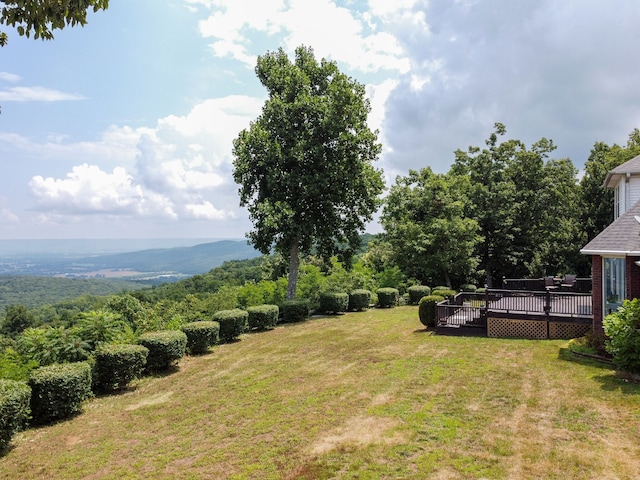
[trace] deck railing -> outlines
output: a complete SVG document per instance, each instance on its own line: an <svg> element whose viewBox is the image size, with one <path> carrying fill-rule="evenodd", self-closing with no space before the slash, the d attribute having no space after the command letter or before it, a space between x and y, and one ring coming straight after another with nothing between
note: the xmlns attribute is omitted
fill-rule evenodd
<svg viewBox="0 0 640 480"><path fill-rule="evenodd" d="M545 291L545 278L523 279L503 278L502 285L502 289L507 290L539 291ZM574 293L588 293L592 291L592 279L588 277L577 277L575 283L572 288L567 288L567 291Z"/></svg>
<svg viewBox="0 0 640 480"><path fill-rule="evenodd" d="M491 289L483 293L462 293L436 304L436 324L440 326L459 326L486 327L487 317L493 315L498 316L511 315L519 318L544 319L549 320L560 317L564 321L589 321L592 317L592 298L590 294L564 292L496 290Z"/></svg>

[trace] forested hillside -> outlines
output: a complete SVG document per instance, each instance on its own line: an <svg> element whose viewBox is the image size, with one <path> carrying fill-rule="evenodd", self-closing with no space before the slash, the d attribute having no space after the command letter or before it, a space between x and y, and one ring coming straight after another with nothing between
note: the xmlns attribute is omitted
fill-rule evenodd
<svg viewBox="0 0 640 480"><path fill-rule="evenodd" d="M131 282L115 279L78 279L43 277L27 276L0 276L0 310L4 313L5 307L11 305L22 305L28 308L35 308L57 303L84 295L102 296L141 288L141 285Z"/></svg>

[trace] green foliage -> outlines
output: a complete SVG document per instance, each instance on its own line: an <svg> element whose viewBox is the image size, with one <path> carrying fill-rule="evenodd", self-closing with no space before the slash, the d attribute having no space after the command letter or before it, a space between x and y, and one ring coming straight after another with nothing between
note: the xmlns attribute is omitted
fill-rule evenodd
<svg viewBox="0 0 640 480"><path fill-rule="evenodd" d="M248 315L247 311L239 309L232 309L230 310L224 310L216 312L213 316L213 320L219 323L220 327L219 335L221 342L230 342L238 339L241 335L247 331L248 327Z"/></svg>
<svg viewBox="0 0 640 480"><path fill-rule="evenodd" d="M399 300L399 290L395 288L379 288L376 292L378 299L378 306L381 308L386 308L393 307L397 305Z"/></svg>
<svg viewBox="0 0 640 480"><path fill-rule="evenodd" d="M143 332L153 330L153 320L144 304L131 294L127 294L111 297L104 306L104 309L111 312L119 315L121 319L137 332Z"/></svg>
<svg viewBox="0 0 640 480"><path fill-rule="evenodd" d="M0 452L4 451L9 444L14 434L25 427L29 418L30 412L30 406L31 388L24 382L0 378Z"/></svg>
<svg viewBox="0 0 640 480"><path fill-rule="evenodd" d="M463 284L460 286L460 290L461 292L474 293L478 290L476 285L472 284Z"/></svg>
<svg viewBox="0 0 640 480"><path fill-rule="evenodd" d="M419 318L422 324L427 328L431 327L435 327L436 319L436 304L446 299L442 296L434 294L428 296L422 297L419 303Z"/></svg>
<svg viewBox="0 0 640 480"><path fill-rule="evenodd" d="M407 277L397 265L388 267L375 275L376 285L380 288L397 288L404 293Z"/></svg>
<svg viewBox="0 0 640 480"><path fill-rule="evenodd" d="M122 320L120 315L104 310L90 310L92 311L80 313L80 319L76 326L76 332L84 341L88 343L90 349L94 350L100 343L110 343L127 337L131 339L132 335L131 327Z"/></svg>
<svg viewBox="0 0 640 480"><path fill-rule="evenodd" d="M77 0L73 2L62 2L55 0L23 1L25 0L3 0L3 7L0 13L0 25L9 25L16 28L18 34L29 38L32 34L35 39L49 40L53 39L53 30L78 25L84 26L87 22L87 13L89 9L95 12L108 9L109 0ZM0 46L4 46L8 39L6 33L0 31Z"/></svg>
<svg viewBox="0 0 640 480"><path fill-rule="evenodd" d="M290 61L283 49L258 57L256 74L269 93L261 114L248 129L242 131L234 141L234 179L240 186L240 204L248 208L254 228L249 234L250 242L265 255L274 250L289 259L289 280L287 298L295 298L299 261L299 255L309 255L313 250L321 257L327 259L340 251L347 260L360 246L359 235L376 210L384 187L381 172L372 167L381 150L376 133L370 130L366 120L370 109L364 86L339 71L335 63L324 60L317 62L311 49L300 46L296 49L294 62Z"/></svg>
<svg viewBox="0 0 640 480"><path fill-rule="evenodd" d="M82 408L82 402L91 396L91 387L92 381L90 365L86 362L57 364L41 367L31 372L28 384L32 391L30 407L34 424L41 424L68 417L80 412Z"/></svg>
<svg viewBox="0 0 640 480"><path fill-rule="evenodd" d="M55 277L23 276L0 276L0 310L12 305L23 305L34 314L38 322L42 323L41 314L37 309L47 306L53 306L57 316L63 311L67 310L84 311L97 306L87 303L91 300L95 301L95 296L103 296L126 290L133 290L140 287L139 285L121 280L111 279L80 279ZM76 299L81 299L77 303Z"/></svg>
<svg viewBox="0 0 640 480"><path fill-rule="evenodd" d="M24 381L28 380L31 371L39 366L39 364L36 360L23 358L18 351L10 347L6 347L0 354L0 378L18 381Z"/></svg>
<svg viewBox="0 0 640 480"><path fill-rule="evenodd" d="M260 330L273 328L277 324L279 313L279 309L277 305L264 304L266 305L252 306L247 308L248 318L248 324L250 329L255 329Z"/></svg>
<svg viewBox="0 0 640 480"><path fill-rule="evenodd" d="M431 291L431 287L424 285L415 285L408 288L407 291L409 295L409 303L412 305L418 305L422 297L430 295Z"/></svg>
<svg viewBox="0 0 640 480"><path fill-rule="evenodd" d="M349 294L342 292L324 292L320 294L320 311L327 313L343 313L348 310L349 302Z"/></svg>
<svg viewBox="0 0 640 480"><path fill-rule="evenodd" d="M220 323L213 321L197 321L187 323L182 326L181 329L187 336L187 349L190 354L200 354L208 352L209 347L214 345L219 341Z"/></svg>
<svg viewBox="0 0 640 480"><path fill-rule="evenodd" d="M283 315L282 322L285 323L292 323L302 321L307 319L310 315L310 310L309 303L305 300L289 300L284 302L282 306L282 311Z"/></svg>
<svg viewBox="0 0 640 480"><path fill-rule="evenodd" d="M24 330L29 327L33 327L36 322L32 313L28 311L26 307L22 305L5 306L5 316L0 328L0 332L4 335L15 337Z"/></svg>
<svg viewBox="0 0 640 480"><path fill-rule="evenodd" d="M444 287L436 287L430 292L434 295L438 295L447 298L445 297L455 296L458 292L455 290Z"/></svg>
<svg viewBox="0 0 640 480"><path fill-rule="evenodd" d="M90 345L79 336L76 329L69 329L62 327L40 327L38 328L28 328L18 337L17 344L18 350L23 357L36 361L41 365L49 365L54 363L77 362L82 361L87 359L91 350Z"/></svg>
<svg viewBox="0 0 640 480"><path fill-rule="evenodd" d="M141 345L125 344L101 344L94 353L93 380L94 390L104 392L124 388L133 380L141 376L145 368L149 351L147 348Z"/></svg>
<svg viewBox="0 0 640 480"><path fill-rule="evenodd" d="M368 309L371 303L371 291L364 289L357 289L349 293L349 298L348 311L363 311Z"/></svg>
<svg viewBox="0 0 640 480"><path fill-rule="evenodd" d="M605 342L605 347L607 352L612 355L614 363L619 369L633 373L640 373L640 299L624 300L623 305L617 309L617 311L606 316L603 322L604 331L608 338Z"/></svg>
<svg viewBox="0 0 640 480"><path fill-rule="evenodd" d="M187 337L184 332L176 330L167 330L165 331L147 332L141 335L138 339L138 343L149 350L147 361L146 369L150 371L160 371L165 370L178 362L185 354L187 342Z"/></svg>
<svg viewBox="0 0 640 480"><path fill-rule="evenodd" d="M478 225L476 221L465 216L464 212L468 182L459 176L436 174L428 167L418 171L410 170L407 177L397 177L396 182L386 199L381 221L385 231L385 239L391 245L393 262L408 277L417 279L424 284L440 281L451 283L452 279L465 278L475 271L479 261L473 251L481 238L478 234Z"/></svg>

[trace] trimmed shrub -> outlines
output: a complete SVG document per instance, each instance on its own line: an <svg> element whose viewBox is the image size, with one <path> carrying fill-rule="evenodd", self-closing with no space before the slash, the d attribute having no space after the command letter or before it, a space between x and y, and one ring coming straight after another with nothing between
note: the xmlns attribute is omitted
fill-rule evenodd
<svg viewBox="0 0 640 480"><path fill-rule="evenodd" d="M476 285L470 284L464 284L460 286L460 291L463 292L474 293L478 290L477 289Z"/></svg>
<svg viewBox="0 0 640 480"><path fill-rule="evenodd" d="M93 382L94 390L104 392L112 390L123 389L130 382L136 378L140 377L144 371L149 353L149 349L141 345L125 344L102 344L96 350L94 355L95 363L93 369Z"/></svg>
<svg viewBox="0 0 640 480"><path fill-rule="evenodd" d="M429 286L421 285L415 285L408 288L409 304L414 305L418 305L422 297L427 296L431 294L431 289Z"/></svg>
<svg viewBox="0 0 640 480"><path fill-rule="evenodd" d="M248 315L247 311L239 309L232 309L230 310L223 310L216 312L213 316L213 320L219 323L219 333L220 341L225 342L230 342L238 339L240 335L247 331L248 327Z"/></svg>
<svg viewBox="0 0 640 480"><path fill-rule="evenodd" d="M477 288L476 293L486 293L486 288L482 287L481 288Z"/></svg>
<svg viewBox="0 0 640 480"><path fill-rule="evenodd" d="M185 354L187 341L187 337L184 332L177 330L167 330L163 331L148 332L141 335L137 343L145 347L149 350L146 367L147 371L159 371L167 369L179 361Z"/></svg>
<svg viewBox="0 0 640 480"><path fill-rule="evenodd" d="M433 295L422 297L419 303L419 317L422 324L427 328L431 327L435 327L436 321L436 304L446 299L439 295Z"/></svg>
<svg viewBox="0 0 640 480"><path fill-rule="evenodd" d="M431 294L433 295L437 295L442 296L446 298L451 296L455 296L458 292L452 289L446 288L436 287L436 288L432 290Z"/></svg>
<svg viewBox="0 0 640 480"><path fill-rule="evenodd" d="M199 354L208 352L209 347L215 345L219 339L220 326L218 322L212 321L197 321L184 324L180 329L186 334L187 340L187 349L190 354Z"/></svg>
<svg viewBox="0 0 640 480"><path fill-rule="evenodd" d="M279 313L279 309L277 305L267 305L254 306L247 308L249 328L260 330L274 328L277 323Z"/></svg>
<svg viewBox="0 0 640 480"><path fill-rule="evenodd" d="M606 316L603 322L604 331L608 338L605 341L605 348L608 353L612 355L614 364L621 370L632 373L640 373L640 299L634 299L632 300L625 300L622 305L617 311Z"/></svg>
<svg viewBox="0 0 640 480"><path fill-rule="evenodd" d="M398 303L399 297L399 290L394 288L381 288L376 291L378 298L378 306L382 308L394 307Z"/></svg>
<svg viewBox="0 0 640 480"><path fill-rule="evenodd" d="M80 412L82 408L82 402L91 396L91 368L88 362L76 362L78 363L55 364L38 368L31 373L28 383L32 391L30 406L31 410L33 423L42 424L69 417Z"/></svg>
<svg viewBox="0 0 640 480"><path fill-rule="evenodd" d="M24 428L29 417L30 411L30 406L31 388L24 382L5 379L0 379L0 451L4 450L9 444L14 434Z"/></svg>
<svg viewBox="0 0 640 480"><path fill-rule="evenodd" d="M371 303L371 297L372 295L370 291L365 289L356 289L349 294L349 300L348 311L363 311L368 309Z"/></svg>
<svg viewBox="0 0 640 480"><path fill-rule="evenodd" d="M347 293L337 292L324 292L320 294L320 311L327 313L342 313L347 311L349 303L349 297Z"/></svg>
<svg viewBox="0 0 640 480"><path fill-rule="evenodd" d="M282 307L283 319L282 321L285 323L290 323L302 321L307 319L310 315L310 310L309 303L305 300L289 300L285 301Z"/></svg>

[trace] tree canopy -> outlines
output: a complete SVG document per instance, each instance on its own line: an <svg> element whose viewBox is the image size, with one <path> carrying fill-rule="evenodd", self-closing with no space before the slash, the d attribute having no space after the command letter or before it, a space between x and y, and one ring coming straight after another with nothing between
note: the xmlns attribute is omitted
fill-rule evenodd
<svg viewBox="0 0 640 480"><path fill-rule="evenodd" d="M265 255L273 249L289 259L289 273L288 298L294 298L300 255L314 252L325 259L340 252L347 261L360 244L359 235L379 205L378 197L384 189L381 172L373 167L381 150L376 133L366 125L370 107L363 85L340 72L336 64L324 59L317 61L311 48L301 46L296 49L294 62L290 60L282 49L258 57L256 74L269 93L261 114L249 127L241 132L234 142L234 179L240 186L240 204L247 207L254 227L247 237Z"/></svg>
<svg viewBox="0 0 640 480"><path fill-rule="evenodd" d="M1 0L2 6L0 13L0 25L6 25L16 28L18 34L28 37L32 35L36 39L48 40L53 39L53 30L62 29L68 26L85 25L87 21L87 13L90 8L95 12L108 9L109 0ZM4 32L0 31L0 46L6 45L9 36Z"/></svg>

